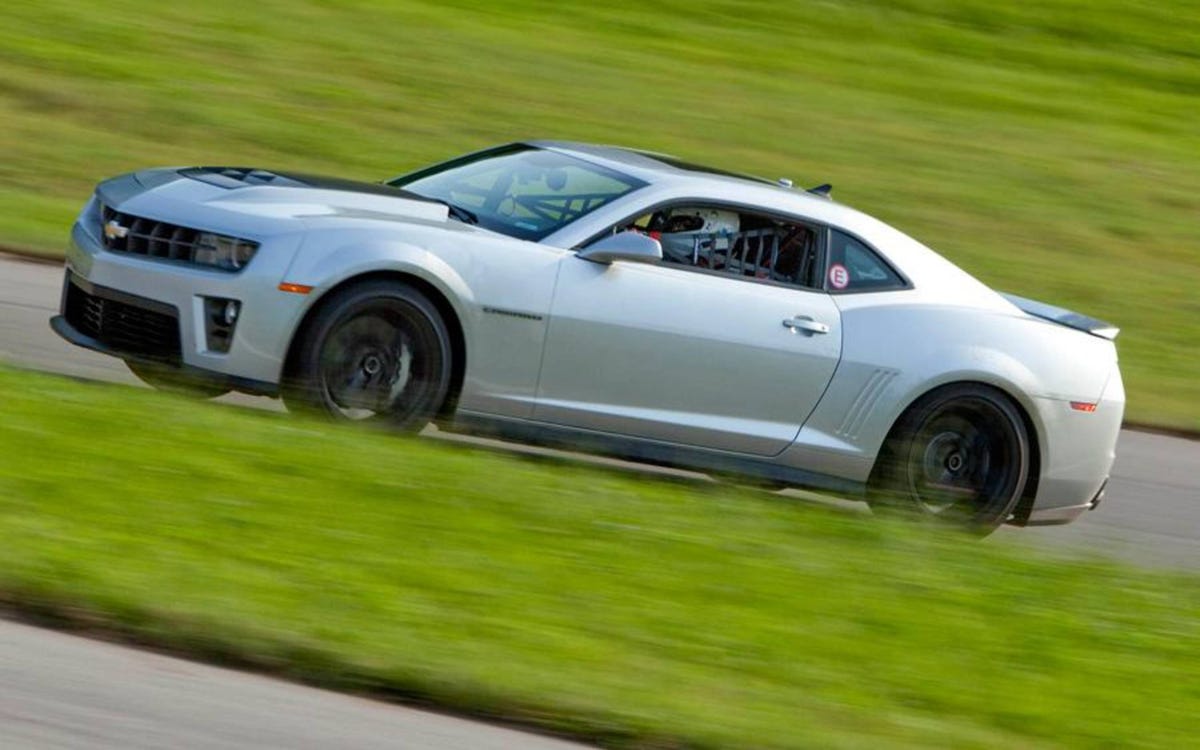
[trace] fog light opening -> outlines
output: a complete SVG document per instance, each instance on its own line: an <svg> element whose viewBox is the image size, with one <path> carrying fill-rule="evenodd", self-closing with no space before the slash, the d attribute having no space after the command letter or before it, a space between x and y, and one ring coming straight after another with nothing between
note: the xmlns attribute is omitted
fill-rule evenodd
<svg viewBox="0 0 1200 750"><path fill-rule="evenodd" d="M208 351L219 353L227 353L230 349L236 324L240 316L241 301L231 299L214 297L204 299L205 317L205 329L206 347Z"/></svg>

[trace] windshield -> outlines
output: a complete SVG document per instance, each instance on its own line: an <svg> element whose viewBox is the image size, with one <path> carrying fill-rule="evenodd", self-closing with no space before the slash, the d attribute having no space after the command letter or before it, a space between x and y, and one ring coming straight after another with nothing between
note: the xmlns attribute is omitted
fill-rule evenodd
<svg viewBox="0 0 1200 750"><path fill-rule="evenodd" d="M512 145L470 155L392 180L388 184L430 199L446 202L485 228L522 239L539 240L581 217L646 184L631 176L560 153L524 145Z"/></svg>

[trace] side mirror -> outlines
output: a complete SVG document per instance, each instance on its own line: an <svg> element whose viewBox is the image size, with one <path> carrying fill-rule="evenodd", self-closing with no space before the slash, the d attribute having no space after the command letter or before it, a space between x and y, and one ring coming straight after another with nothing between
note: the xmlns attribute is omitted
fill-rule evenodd
<svg viewBox="0 0 1200 750"><path fill-rule="evenodd" d="M659 263L663 257L660 241L635 231L628 231L605 237L582 250L577 254L581 259L604 264L609 264L617 260L646 263Z"/></svg>

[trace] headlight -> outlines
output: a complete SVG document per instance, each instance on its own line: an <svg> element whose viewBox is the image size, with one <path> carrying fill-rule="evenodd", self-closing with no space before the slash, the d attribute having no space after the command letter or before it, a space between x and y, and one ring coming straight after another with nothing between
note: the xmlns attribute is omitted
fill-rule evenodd
<svg viewBox="0 0 1200 750"><path fill-rule="evenodd" d="M193 261L198 264L213 266L227 270L239 270L249 262L257 250L257 243L237 238L202 231L195 238Z"/></svg>

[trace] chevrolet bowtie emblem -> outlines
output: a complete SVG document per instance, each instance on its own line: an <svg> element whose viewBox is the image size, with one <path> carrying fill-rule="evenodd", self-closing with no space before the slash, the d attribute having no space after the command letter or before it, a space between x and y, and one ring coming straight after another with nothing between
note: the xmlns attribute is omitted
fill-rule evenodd
<svg viewBox="0 0 1200 750"><path fill-rule="evenodd" d="M103 228L104 234L107 239L112 240L125 238L129 234L129 229L121 225L114 219L106 223Z"/></svg>

